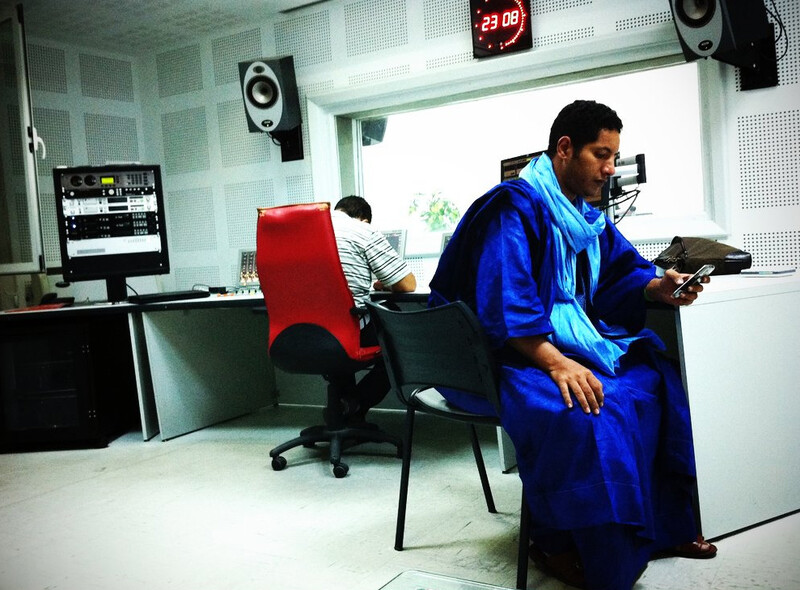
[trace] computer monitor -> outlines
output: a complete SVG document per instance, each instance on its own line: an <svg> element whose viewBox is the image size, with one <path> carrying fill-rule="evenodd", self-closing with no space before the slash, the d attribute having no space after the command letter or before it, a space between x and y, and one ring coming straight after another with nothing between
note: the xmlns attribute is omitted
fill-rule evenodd
<svg viewBox="0 0 800 590"><path fill-rule="evenodd" d="M396 229L394 230L382 230L381 232L386 238L392 247L402 259L405 255L406 241L406 229Z"/></svg>
<svg viewBox="0 0 800 590"><path fill-rule="evenodd" d="M521 155L501 160L501 182L518 178L521 171L533 159L544 153L544 151L537 151L530 153Z"/></svg>
<svg viewBox="0 0 800 590"><path fill-rule="evenodd" d="M441 247L440 251L443 252L449 243L449 242L452 237L454 232L450 231L451 232L444 232L442 235Z"/></svg>
<svg viewBox="0 0 800 590"><path fill-rule="evenodd" d="M118 302L127 299L126 277L169 273L170 268L168 252L164 202L159 165L130 165L63 167L53 169L53 174L63 277L65 281L105 280L109 302Z"/></svg>

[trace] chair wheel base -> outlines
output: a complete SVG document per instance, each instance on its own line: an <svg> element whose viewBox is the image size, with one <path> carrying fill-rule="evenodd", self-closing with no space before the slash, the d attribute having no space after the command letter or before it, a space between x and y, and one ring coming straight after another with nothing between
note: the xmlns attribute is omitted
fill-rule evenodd
<svg viewBox="0 0 800 590"><path fill-rule="evenodd" d="M280 471L284 469L287 465L287 461L285 457L279 455L272 458L271 465L274 471Z"/></svg>

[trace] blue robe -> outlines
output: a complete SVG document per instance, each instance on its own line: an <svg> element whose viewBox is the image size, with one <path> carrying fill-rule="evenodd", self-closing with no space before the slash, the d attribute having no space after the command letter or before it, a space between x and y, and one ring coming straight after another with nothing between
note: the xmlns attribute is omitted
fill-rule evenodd
<svg viewBox="0 0 800 590"><path fill-rule="evenodd" d="M431 283L431 307L461 298L475 310L498 357L502 424L515 446L519 472L532 516L532 539L545 551L555 553L576 548L582 557L588 589L630 589L653 552L696 539L697 530L692 507L695 467L688 403L677 369L656 351L661 341L643 329L645 314L644 286L655 276L655 270L609 222L598 238L601 252L597 291L590 293L588 288L578 294L588 315L603 337L642 335L620 359L614 373L602 372L583 359L602 383L605 400L599 416L584 414L578 406L568 410L554 381L507 345L508 338L550 334L553 329L548 317L554 302L552 282L554 277L550 213L531 185L521 179L503 183L473 203L453 235ZM443 392L452 403L473 411L492 413L489 403L462 392ZM600 213L592 210L583 216L591 223Z"/></svg>

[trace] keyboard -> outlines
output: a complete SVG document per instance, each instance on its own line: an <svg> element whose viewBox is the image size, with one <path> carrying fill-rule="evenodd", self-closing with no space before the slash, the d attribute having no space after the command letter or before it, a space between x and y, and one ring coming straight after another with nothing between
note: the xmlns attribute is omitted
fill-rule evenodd
<svg viewBox="0 0 800 590"><path fill-rule="evenodd" d="M128 297L127 301L134 304L143 304L167 302L189 299L205 298L211 294L207 291L199 290L186 290L156 293L133 295Z"/></svg>

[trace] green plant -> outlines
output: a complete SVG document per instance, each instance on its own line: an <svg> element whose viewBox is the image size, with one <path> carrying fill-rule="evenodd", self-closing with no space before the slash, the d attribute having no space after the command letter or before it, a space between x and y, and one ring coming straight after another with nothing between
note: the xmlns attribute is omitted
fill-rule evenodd
<svg viewBox="0 0 800 590"><path fill-rule="evenodd" d="M448 199L441 197L441 192L435 192L427 196L422 193L417 193L411 203L409 210L409 214L418 216L423 221L430 231L443 231L451 229L460 217L460 212L453 202Z"/></svg>

